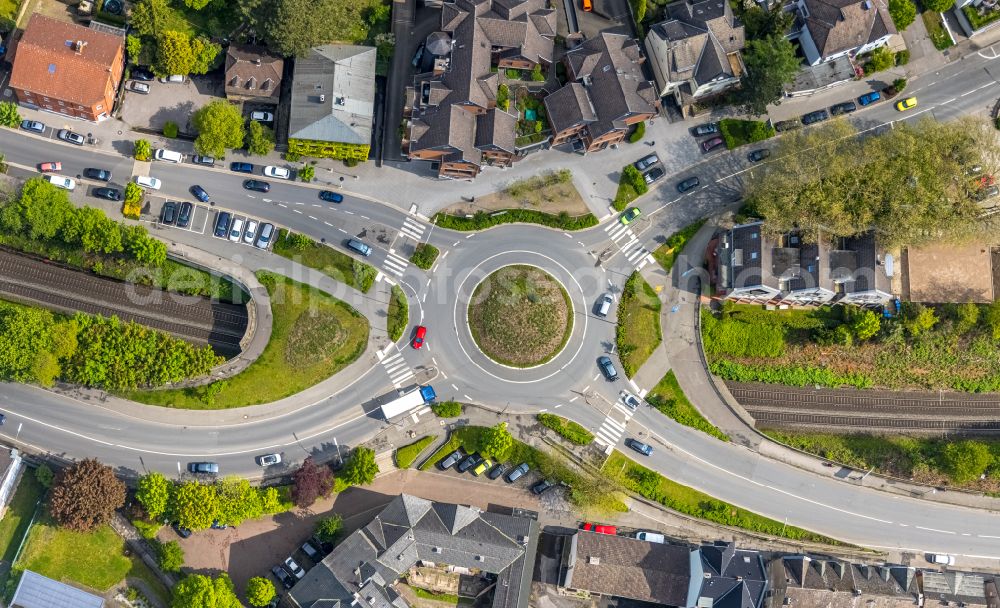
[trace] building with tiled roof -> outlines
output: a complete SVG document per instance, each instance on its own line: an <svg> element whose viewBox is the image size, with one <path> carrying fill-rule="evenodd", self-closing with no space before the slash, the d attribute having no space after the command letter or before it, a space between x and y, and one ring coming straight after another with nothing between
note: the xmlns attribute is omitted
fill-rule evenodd
<svg viewBox="0 0 1000 608"><path fill-rule="evenodd" d="M855 564L839 560L799 555L774 560L770 566L774 604L794 608L908 608L916 605L920 592L916 570L908 566Z"/></svg>
<svg viewBox="0 0 1000 608"><path fill-rule="evenodd" d="M645 41L645 49L657 84L659 96L674 95L681 108L698 99L717 95L737 85L745 69L742 61L741 52L745 44L744 27L734 15L729 3L724 0L687 0L666 5L666 20L651 27Z"/></svg>
<svg viewBox="0 0 1000 608"><path fill-rule="evenodd" d="M9 85L20 103L28 107L51 111L95 122L105 120L111 115L115 98L124 71L124 37L58 20L37 13L32 15L21 39L16 48Z"/></svg>
<svg viewBox="0 0 1000 608"><path fill-rule="evenodd" d="M491 608L527 608L539 529L537 521L523 514L488 512L462 505L434 502L404 494L392 500L370 523L349 535L326 557L303 577L282 600L285 608L408 608L408 604L394 586L397 580L418 567L438 568L470 577L480 577L492 587Z"/></svg>
<svg viewBox="0 0 1000 608"><path fill-rule="evenodd" d="M624 35L604 32L568 52L564 58L569 82L563 89L570 88L570 92L558 92L545 98L546 111L553 133L552 146L578 139L583 143L585 153L600 150L623 141L631 126L654 117L659 109L659 96L654 82L645 79L642 68L644 58L636 41Z"/></svg>
<svg viewBox="0 0 1000 608"><path fill-rule="evenodd" d="M442 5L440 35L435 36L435 50L446 52L434 56L432 71L419 74L407 92L408 127L404 146L410 158L439 163L438 175L442 177L473 178L480 172L483 165L509 166L513 162L516 116L496 106L499 78L493 68L530 70L536 65L550 65L553 59L555 28L555 11L547 6L546 0L456 0ZM451 44L444 44L447 35Z"/></svg>
<svg viewBox="0 0 1000 608"><path fill-rule="evenodd" d="M889 13L887 0L796 0L796 23L790 36L798 40L808 63L814 65L846 56L856 56L886 45L897 31Z"/></svg>
<svg viewBox="0 0 1000 608"><path fill-rule="evenodd" d="M264 47L236 44L229 44L226 55L225 70L225 91L227 99L234 101L278 105L284 63L283 59L272 54Z"/></svg>

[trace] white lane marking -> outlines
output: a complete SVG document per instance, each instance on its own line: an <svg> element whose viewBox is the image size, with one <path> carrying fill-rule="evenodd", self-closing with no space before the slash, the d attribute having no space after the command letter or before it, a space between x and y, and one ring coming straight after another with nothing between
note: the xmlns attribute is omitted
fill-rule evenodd
<svg viewBox="0 0 1000 608"><path fill-rule="evenodd" d="M956 98L952 98L942 102L941 101L939 105L946 105L956 100Z"/></svg>
<svg viewBox="0 0 1000 608"><path fill-rule="evenodd" d="M327 226L331 227L334 226L330 223L326 221L322 222Z"/></svg>
<svg viewBox="0 0 1000 608"><path fill-rule="evenodd" d="M463 395L467 402L471 402L473 401L471 397L466 394Z"/></svg>
<svg viewBox="0 0 1000 608"><path fill-rule="evenodd" d="M569 400L570 403L572 403L578 399L579 397L580 396L575 396L570 399Z"/></svg>
<svg viewBox="0 0 1000 608"><path fill-rule="evenodd" d="M946 534L954 535L957 532L943 530L932 528L920 526L915 526L916 528L924 530L929 531Z"/></svg>
<svg viewBox="0 0 1000 608"><path fill-rule="evenodd" d="M354 212L348 210L344 210L344 212L350 215L354 215Z"/></svg>
<svg viewBox="0 0 1000 608"><path fill-rule="evenodd" d="M451 385L455 391L459 390L457 386L453 383Z"/></svg>
<svg viewBox="0 0 1000 608"><path fill-rule="evenodd" d="M293 209L294 212L299 214L303 214L301 213L303 212L297 209Z"/></svg>
<svg viewBox="0 0 1000 608"><path fill-rule="evenodd" d="M287 205L283 203L278 203L279 206L283 208L287 208Z"/></svg>
<svg viewBox="0 0 1000 608"><path fill-rule="evenodd" d="M317 220L319 219L313 216L309 215L308 218L315 221L319 221Z"/></svg>

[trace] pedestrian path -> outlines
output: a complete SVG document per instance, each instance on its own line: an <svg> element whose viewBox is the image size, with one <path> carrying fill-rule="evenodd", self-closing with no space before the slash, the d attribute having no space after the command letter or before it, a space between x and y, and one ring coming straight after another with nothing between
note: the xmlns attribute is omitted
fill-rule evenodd
<svg viewBox="0 0 1000 608"><path fill-rule="evenodd" d="M400 230L401 234L420 242L423 238L423 234L426 229L425 225L408 217L406 217Z"/></svg>
<svg viewBox="0 0 1000 608"><path fill-rule="evenodd" d="M634 413L619 401L616 401L599 428L595 434L595 438L597 442L605 447L608 454L613 450L615 445L617 445L625 431L628 423Z"/></svg>
<svg viewBox="0 0 1000 608"><path fill-rule="evenodd" d="M640 270L647 264L654 261L650 251L646 249L636 237L630 226L621 224L620 222L613 222L604 228L604 230L615 245L619 248L630 264L634 266L636 270Z"/></svg>
<svg viewBox="0 0 1000 608"><path fill-rule="evenodd" d="M402 276L409 265L409 260L391 250L389 250L384 262L385 270L397 276Z"/></svg>
<svg viewBox="0 0 1000 608"><path fill-rule="evenodd" d="M400 389L404 382L414 377L415 374L400 352L396 350L391 354L387 353L383 355L380 355L382 364L395 388Z"/></svg>

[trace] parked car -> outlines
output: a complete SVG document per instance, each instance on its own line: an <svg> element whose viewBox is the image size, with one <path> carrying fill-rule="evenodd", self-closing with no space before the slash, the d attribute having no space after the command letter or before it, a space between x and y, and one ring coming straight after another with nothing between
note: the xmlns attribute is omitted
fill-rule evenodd
<svg viewBox="0 0 1000 608"><path fill-rule="evenodd" d="M531 492L536 495L540 495L555 486L555 483L547 479L544 479L531 486Z"/></svg>
<svg viewBox="0 0 1000 608"><path fill-rule="evenodd" d="M272 466L282 462L281 454L276 453L262 455L257 457L257 462L259 466L263 467Z"/></svg>
<svg viewBox="0 0 1000 608"><path fill-rule="evenodd" d="M456 450L441 460L437 463L437 467L441 470L446 470L450 468L456 464L462 458L463 454L461 450Z"/></svg>
<svg viewBox="0 0 1000 608"><path fill-rule="evenodd" d="M95 180L107 182L112 179L112 172L108 170L96 168L85 168L83 172L84 177Z"/></svg>
<svg viewBox="0 0 1000 608"><path fill-rule="evenodd" d="M192 155L192 162L196 164L207 166L214 166L215 162L215 158L211 156L201 155Z"/></svg>
<svg viewBox="0 0 1000 608"><path fill-rule="evenodd" d="M211 462L191 462L188 466L189 472L197 474L209 473L214 474L219 473L219 467L217 463Z"/></svg>
<svg viewBox="0 0 1000 608"><path fill-rule="evenodd" d="M175 221L176 217L176 204L170 200L164 203L161 209L161 223L168 225L172 225Z"/></svg>
<svg viewBox="0 0 1000 608"><path fill-rule="evenodd" d="M927 561L934 564L947 565L951 566L955 564L955 557L951 555L947 554L936 553L932 553L927 555Z"/></svg>
<svg viewBox="0 0 1000 608"><path fill-rule="evenodd" d="M265 111L255 111L251 113L251 119L260 122L267 122L269 123L274 121L274 117L273 113Z"/></svg>
<svg viewBox="0 0 1000 608"><path fill-rule="evenodd" d="M251 163L241 162L232 162L230 165L230 170L235 172L252 173L253 171L253 166Z"/></svg>
<svg viewBox="0 0 1000 608"><path fill-rule="evenodd" d="M159 82L164 83L183 83L185 80L185 76L178 74L158 78Z"/></svg>
<svg viewBox="0 0 1000 608"><path fill-rule="evenodd" d="M150 93L150 86L145 83L134 80L130 81L128 89L134 92L145 95Z"/></svg>
<svg viewBox="0 0 1000 608"><path fill-rule="evenodd" d="M178 535L182 538L187 538L192 535L192 531L187 528L181 527L178 522L172 522L171 526Z"/></svg>
<svg viewBox="0 0 1000 608"><path fill-rule="evenodd" d="M329 191L322 191L318 194L320 199L328 202L337 203L343 203L343 197L341 194Z"/></svg>
<svg viewBox="0 0 1000 608"><path fill-rule="evenodd" d="M839 103L830 107L829 111L832 116L836 116L853 112L857 110L857 105L852 101L845 102Z"/></svg>
<svg viewBox="0 0 1000 608"><path fill-rule="evenodd" d="M695 136L702 136L718 134L720 132L718 123L707 123L696 126L692 131Z"/></svg>
<svg viewBox="0 0 1000 608"><path fill-rule="evenodd" d="M85 142L85 138L81 135L67 129L62 129L57 132L57 137L62 140L75 145L82 146Z"/></svg>
<svg viewBox="0 0 1000 608"><path fill-rule="evenodd" d="M468 456L459 463L456 469L459 473L463 473L483 462L483 459L477 452Z"/></svg>
<svg viewBox="0 0 1000 608"><path fill-rule="evenodd" d="M177 222L177 227L185 228L190 224L193 207L192 203L185 201L180 204L178 213Z"/></svg>
<svg viewBox="0 0 1000 608"><path fill-rule="evenodd" d="M655 153L647 156L633 163L634 167L641 172L659 163L660 162L658 157Z"/></svg>
<svg viewBox="0 0 1000 608"><path fill-rule="evenodd" d="M218 519L214 519L210 527L211 529L222 530L228 529L229 525L228 524L220 523Z"/></svg>
<svg viewBox="0 0 1000 608"><path fill-rule="evenodd" d="M361 241L357 239L351 239L347 240L346 247L356 252L361 255L366 257L371 254L371 249L368 245Z"/></svg>
<svg viewBox="0 0 1000 608"><path fill-rule="evenodd" d="M624 212L620 217L621 225L627 225L637 218L641 215L641 211L635 207L631 207Z"/></svg>
<svg viewBox="0 0 1000 608"><path fill-rule="evenodd" d="M493 462L488 458L484 459L478 464L473 468L472 473L475 476L479 476L493 466Z"/></svg>
<svg viewBox="0 0 1000 608"><path fill-rule="evenodd" d="M201 202L208 202L210 198L207 192L199 185L194 185L190 188L191 194Z"/></svg>
<svg viewBox="0 0 1000 608"><path fill-rule="evenodd" d="M704 152L708 152L713 150L723 145L724 141L722 137L714 137L707 140L702 143L701 146Z"/></svg>
<svg viewBox="0 0 1000 608"><path fill-rule="evenodd" d="M621 401L628 407L633 410L636 410L639 405L641 404L641 400L636 396L627 390L621 390L620 395Z"/></svg>
<svg viewBox="0 0 1000 608"><path fill-rule="evenodd" d="M308 557L315 562L319 562L323 557L322 553L318 548L314 546L309 541L305 541L300 548L303 553Z"/></svg>
<svg viewBox="0 0 1000 608"><path fill-rule="evenodd" d="M44 133L46 126L42 123L38 121L30 120L23 120L21 123L21 129L38 133Z"/></svg>
<svg viewBox="0 0 1000 608"><path fill-rule="evenodd" d="M861 96L857 98L857 103L862 106L866 106L874 103L880 100L881 96L879 92L871 92Z"/></svg>
<svg viewBox="0 0 1000 608"><path fill-rule="evenodd" d="M258 223L256 220L248 219L245 226L243 233L243 242L247 244L252 244L255 242L255 238L258 227Z"/></svg>
<svg viewBox="0 0 1000 608"><path fill-rule="evenodd" d="M824 121L828 119L830 114L825 110L819 110L810 112L802 116L801 121L803 125L809 125Z"/></svg>
<svg viewBox="0 0 1000 608"><path fill-rule="evenodd" d="M617 535L617 529L615 526L595 524L587 522L582 525L581 529L594 532L601 534L613 535Z"/></svg>
<svg viewBox="0 0 1000 608"><path fill-rule="evenodd" d="M293 557L288 557L284 562L285 565L297 579L303 579L305 572L292 558Z"/></svg>
<svg viewBox="0 0 1000 608"><path fill-rule="evenodd" d="M287 180L291 178L291 173L289 169L283 167L271 166L266 166L263 170L263 174L268 177Z"/></svg>
<svg viewBox="0 0 1000 608"><path fill-rule="evenodd" d="M155 76L151 70L144 66L136 66L131 69L130 75L133 79L146 82L154 80Z"/></svg>
<svg viewBox="0 0 1000 608"><path fill-rule="evenodd" d="M58 188L65 189L71 191L75 190L76 184L74 179L58 175L46 175L47 181Z"/></svg>
<svg viewBox="0 0 1000 608"><path fill-rule="evenodd" d="M523 463L513 469L506 474L505 479L508 483L512 483L527 473L531 469L527 463Z"/></svg>
<svg viewBox="0 0 1000 608"><path fill-rule="evenodd" d="M239 242L242 236L242 233L245 222L244 218L236 217L233 222L230 228L229 240L233 242Z"/></svg>
<svg viewBox="0 0 1000 608"><path fill-rule="evenodd" d="M777 133L791 130L796 129L802 126L802 122L798 119L789 119L791 120L779 121L773 125Z"/></svg>
<svg viewBox="0 0 1000 608"><path fill-rule="evenodd" d="M699 186L700 185L700 181L698 177L690 177L678 183L677 188L678 192L683 194L690 190Z"/></svg>
<svg viewBox="0 0 1000 608"><path fill-rule="evenodd" d="M653 450L651 446L645 443L644 443L631 438L625 440L625 444L632 449L644 455L649 456Z"/></svg>
<svg viewBox="0 0 1000 608"><path fill-rule="evenodd" d="M62 170L61 162L47 162L38 164L38 168L40 172L58 172Z"/></svg>
<svg viewBox="0 0 1000 608"><path fill-rule="evenodd" d="M597 362L601 372L605 376L608 381L614 381L618 379L618 374L610 358L606 356L602 356L598 358Z"/></svg>
<svg viewBox="0 0 1000 608"><path fill-rule="evenodd" d="M411 344L412 348L416 349L420 349L423 345L425 340L426 334L426 327L421 325L416 328Z"/></svg>
<svg viewBox="0 0 1000 608"><path fill-rule="evenodd" d="M665 175L665 171L662 167L658 166L651 169L643 174L644 179L647 184L651 184L657 181Z"/></svg>
<svg viewBox="0 0 1000 608"><path fill-rule="evenodd" d="M243 187L248 190L251 190L260 192L265 193L269 192L270 188L270 183L259 180L255 180L251 179L243 181Z"/></svg>
<svg viewBox="0 0 1000 608"><path fill-rule="evenodd" d="M413 57L411 61L411 65L415 68L419 66L425 50L425 43L421 43L415 52Z"/></svg>
<svg viewBox="0 0 1000 608"><path fill-rule="evenodd" d="M122 201L123 197L122 192L118 189L106 187L99 187L92 190L92 195L96 197L111 201Z"/></svg>
<svg viewBox="0 0 1000 608"><path fill-rule="evenodd" d="M663 544L666 540L664 535L659 533L645 531L641 531L636 534L636 539L652 543Z"/></svg>
<svg viewBox="0 0 1000 608"><path fill-rule="evenodd" d="M917 97L910 97L897 102L895 106L898 111L906 111L913 108L917 106Z"/></svg>
<svg viewBox="0 0 1000 608"><path fill-rule="evenodd" d="M748 160L751 162L759 162L768 158L772 155L769 149L761 149L751 152L748 156Z"/></svg>
<svg viewBox="0 0 1000 608"><path fill-rule="evenodd" d="M270 223L266 223L261 226L255 245L257 248L264 249L268 249L274 230L274 225Z"/></svg>
<svg viewBox="0 0 1000 608"><path fill-rule="evenodd" d="M502 475L508 470L508 466L504 463L496 463L486 476L490 479L494 480L498 478Z"/></svg>
<svg viewBox="0 0 1000 608"><path fill-rule="evenodd" d="M216 218L216 221L214 229L214 236L218 238L226 238L228 234L229 226L231 219L231 214L227 212L219 212Z"/></svg>
<svg viewBox="0 0 1000 608"><path fill-rule="evenodd" d="M278 565L274 565L271 570L272 574L276 577L285 589L290 589L294 586L295 582L293 578L285 569Z"/></svg>
<svg viewBox="0 0 1000 608"><path fill-rule="evenodd" d="M146 176L136 176L135 181L138 185L149 188L153 190L158 190L161 188L162 182L157 178Z"/></svg>

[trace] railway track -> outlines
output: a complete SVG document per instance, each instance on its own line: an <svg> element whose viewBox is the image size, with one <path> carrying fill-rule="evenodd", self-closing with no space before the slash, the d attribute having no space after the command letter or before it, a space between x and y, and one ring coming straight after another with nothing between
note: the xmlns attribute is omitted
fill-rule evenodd
<svg viewBox="0 0 1000 608"><path fill-rule="evenodd" d="M750 411L759 426L770 427L792 427L857 429L944 433L949 432L961 432L996 433L1000 432L1000 419L992 420L900 418L888 418L782 411Z"/></svg>

